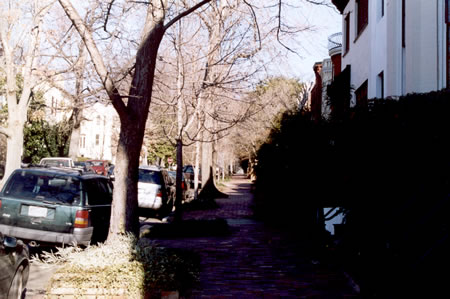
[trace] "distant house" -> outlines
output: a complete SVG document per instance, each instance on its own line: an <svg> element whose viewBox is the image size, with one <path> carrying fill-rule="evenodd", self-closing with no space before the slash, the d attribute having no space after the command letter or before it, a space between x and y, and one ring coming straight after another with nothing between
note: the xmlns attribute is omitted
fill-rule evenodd
<svg viewBox="0 0 450 299"><path fill-rule="evenodd" d="M69 118L72 112L72 104L70 100L66 99L61 91L57 88L49 84L44 82L42 83L34 89L34 92L38 92L42 93L44 101L45 106L44 110L45 118L50 124L55 124L60 122Z"/></svg>
<svg viewBox="0 0 450 299"><path fill-rule="evenodd" d="M83 157L113 161L115 160L113 153L115 154L116 144L118 136L118 116L111 104L105 104L98 102L83 110L83 120L80 127L80 136L77 157Z"/></svg>
<svg viewBox="0 0 450 299"><path fill-rule="evenodd" d="M354 91L350 106L367 104L367 98L374 98L395 97L415 92L426 92L443 89L450 86L450 64L449 60L450 42L450 0L331 0L341 13L343 21L342 64L341 70L348 70L350 84Z"/></svg>
<svg viewBox="0 0 450 299"><path fill-rule="evenodd" d="M342 34L339 32L328 37L328 43L329 57L324 59L322 62L318 62L314 64L313 69L315 73L315 81L313 89L311 91L311 95L310 106L313 119L317 120L321 117L328 118L331 112L332 107L329 106L327 101L328 97L327 92L328 87L333 81L335 77L341 73L341 60L342 38Z"/></svg>

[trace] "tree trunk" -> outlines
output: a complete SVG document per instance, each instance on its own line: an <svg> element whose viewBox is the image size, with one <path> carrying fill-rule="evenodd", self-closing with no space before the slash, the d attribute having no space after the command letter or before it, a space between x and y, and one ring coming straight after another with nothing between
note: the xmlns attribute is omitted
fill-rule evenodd
<svg viewBox="0 0 450 299"><path fill-rule="evenodd" d="M211 168L212 168L212 144L209 142L203 142L202 146L201 161L201 167L202 179L201 181L202 185L202 189L204 188L207 182L211 175L213 176ZM208 139L207 134L203 134L204 138L204 139Z"/></svg>
<svg viewBox="0 0 450 299"><path fill-rule="evenodd" d="M199 184L199 178L200 162L200 158L202 147L202 142L196 141L195 163L194 174L194 200L198 200ZM200 135L203 136L203 134Z"/></svg>
<svg viewBox="0 0 450 299"><path fill-rule="evenodd" d="M23 136L24 138L23 130L26 118L20 113L16 111L11 111L9 114L8 127L9 131L14 133L8 135L7 140L7 149L5 171L3 180L2 185L14 170L21 167L21 163L23 148Z"/></svg>
<svg viewBox="0 0 450 299"><path fill-rule="evenodd" d="M152 95L152 88L156 63L157 52L165 30L161 20L149 33L137 54L136 61L135 71L129 92L130 96L126 108L126 114L120 108L118 111L121 121L121 128L116 159L115 175L116 179L113 197L113 203L110 228L108 240L112 239L125 232L130 232L136 235L139 233L139 222L137 192L138 173L140 153L143 143L146 122Z"/></svg>
<svg viewBox="0 0 450 299"><path fill-rule="evenodd" d="M108 240L112 239L118 235L123 234L127 232L131 232L137 235L139 231L138 205L137 196L138 171L139 165L139 156L142 140L136 132L135 126L131 123L122 123L120 137L116 156L115 177L111 219Z"/></svg>
<svg viewBox="0 0 450 299"><path fill-rule="evenodd" d="M202 189L199 195L199 198L204 199L209 199L207 200L223 197L227 197L229 196L223 193L218 190L215 184L215 164L213 160L214 158L214 149L213 142L204 142L202 146ZM210 138L206 137L205 139L209 140Z"/></svg>
<svg viewBox="0 0 450 299"><path fill-rule="evenodd" d="M183 147L182 141L181 139L177 139L177 154L176 152L177 158L176 180L176 189L175 210L175 221L178 222L182 220L182 191L183 193L181 186L182 183L183 169L182 151Z"/></svg>
<svg viewBox="0 0 450 299"><path fill-rule="evenodd" d="M86 47L82 41L79 45L79 53L80 57L78 62L75 67L76 82L75 83L75 91L76 95L73 99L74 103L73 102L74 107L70 121L72 127L69 148L69 157L74 160L77 158L78 154L80 134L80 128L82 117L83 109L82 111L83 101L83 97L82 93L83 87L83 74L85 70L86 66L86 62L87 56Z"/></svg>

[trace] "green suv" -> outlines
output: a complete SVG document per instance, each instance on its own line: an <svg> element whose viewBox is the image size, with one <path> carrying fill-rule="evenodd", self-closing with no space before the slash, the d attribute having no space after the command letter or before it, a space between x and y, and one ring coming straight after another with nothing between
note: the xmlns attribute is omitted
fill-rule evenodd
<svg viewBox="0 0 450 299"><path fill-rule="evenodd" d="M109 179L103 176L90 173L84 173L80 170L61 168L36 168L16 169L8 179L0 194L0 232L6 235L33 242L29 244L41 243L87 245L93 242L104 241L108 233L111 212L112 192L112 185Z"/></svg>

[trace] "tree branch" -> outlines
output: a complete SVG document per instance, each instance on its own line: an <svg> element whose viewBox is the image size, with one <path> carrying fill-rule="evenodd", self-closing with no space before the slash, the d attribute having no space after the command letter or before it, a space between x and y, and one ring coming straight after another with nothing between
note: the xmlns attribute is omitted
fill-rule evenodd
<svg viewBox="0 0 450 299"><path fill-rule="evenodd" d="M92 32L87 28L79 15L72 5L69 0L58 0L64 11L75 27L83 40L90 55L97 73L101 79L103 85L114 107L122 119L128 116L127 110L125 104L122 99L119 92L109 74L99 51L92 36Z"/></svg>
<svg viewBox="0 0 450 299"><path fill-rule="evenodd" d="M199 8L208 3L212 1L210 0L203 0L203 1L181 13L175 17L164 26L164 30L166 30L179 20L184 17L190 14L195 11Z"/></svg>

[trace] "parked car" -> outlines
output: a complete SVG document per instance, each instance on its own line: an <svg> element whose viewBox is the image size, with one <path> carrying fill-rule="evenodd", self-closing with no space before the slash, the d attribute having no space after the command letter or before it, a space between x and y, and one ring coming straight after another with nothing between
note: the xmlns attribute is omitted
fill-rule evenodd
<svg viewBox="0 0 450 299"><path fill-rule="evenodd" d="M0 277L0 298L24 298L27 283L29 276L29 254L28 247L21 241L9 236L5 236L0 232L0 268L1 272Z"/></svg>
<svg viewBox="0 0 450 299"><path fill-rule="evenodd" d="M168 173L170 180L170 189L172 190L174 201L175 203L176 191L176 171L168 171ZM182 177L182 182L181 187L183 192L182 199L183 203L189 201L188 183L187 185L186 180L184 173Z"/></svg>
<svg viewBox="0 0 450 299"><path fill-rule="evenodd" d="M142 214L145 215L150 214L154 214L159 217L167 216L173 210L174 203L173 199L169 197L168 187L167 185L168 175L166 170L163 170L156 166L141 166L139 169L138 194L138 205Z"/></svg>
<svg viewBox="0 0 450 299"><path fill-rule="evenodd" d="M188 181L190 181L190 188L194 188L194 181L195 175L194 170L194 166L190 165L185 165L183 168L183 173L188 177ZM198 185L198 188L201 188L201 172L199 168L198 181L199 181Z"/></svg>
<svg viewBox="0 0 450 299"><path fill-rule="evenodd" d="M70 158L64 157L50 157L46 158L42 158L39 164L39 165L44 166L53 167L51 166L58 167L71 167L71 168L75 167L74 161Z"/></svg>
<svg viewBox="0 0 450 299"><path fill-rule="evenodd" d="M85 162L87 167L93 171L94 172L98 174L106 176L108 175L109 163L108 161L104 160L88 160L86 161Z"/></svg>
<svg viewBox="0 0 450 299"><path fill-rule="evenodd" d="M13 172L8 179L0 194L0 233L22 239L32 245L36 243L70 244L87 245L93 242L102 241L106 239L109 227L112 197L112 183L105 177L90 173L85 173L78 169L58 168L46 168L35 167L24 169L18 169Z"/></svg>
<svg viewBox="0 0 450 299"><path fill-rule="evenodd" d="M87 165L85 161L74 161L74 167L82 170L87 170Z"/></svg>
<svg viewBox="0 0 450 299"><path fill-rule="evenodd" d="M108 167L108 171L107 175L113 182L115 179L115 175L114 173L115 165L111 164L109 168Z"/></svg>

